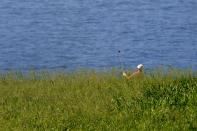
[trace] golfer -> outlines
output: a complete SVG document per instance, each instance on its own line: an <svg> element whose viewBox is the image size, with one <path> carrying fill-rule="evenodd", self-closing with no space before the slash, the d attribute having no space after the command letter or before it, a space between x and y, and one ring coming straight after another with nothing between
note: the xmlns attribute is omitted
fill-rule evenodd
<svg viewBox="0 0 197 131"><path fill-rule="evenodd" d="M137 67L137 72L132 73L134 74L128 75L128 73L126 73L123 69L122 73L123 71L123 76L124 76L128 79L130 79L134 77L139 76L141 73L142 75L143 65L141 64L140 63Z"/></svg>

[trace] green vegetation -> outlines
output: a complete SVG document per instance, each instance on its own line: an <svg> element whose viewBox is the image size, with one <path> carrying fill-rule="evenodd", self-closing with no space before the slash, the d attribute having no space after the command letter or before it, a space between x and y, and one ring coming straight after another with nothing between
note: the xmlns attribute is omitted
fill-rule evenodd
<svg viewBox="0 0 197 131"><path fill-rule="evenodd" d="M167 71L157 70L152 72L146 73L146 77L142 79L137 79L127 80L120 75L120 71L113 69L109 71L104 71L82 70L71 73L65 72L49 72L45 71L41 72L31 72L27 74L24 74L16 72L11 72L0 75L0 130L69 130L109 130L113 131L124 130L197 130L197 75L193 72L189 70L187 71L174 70L172 69Z"/></svg>

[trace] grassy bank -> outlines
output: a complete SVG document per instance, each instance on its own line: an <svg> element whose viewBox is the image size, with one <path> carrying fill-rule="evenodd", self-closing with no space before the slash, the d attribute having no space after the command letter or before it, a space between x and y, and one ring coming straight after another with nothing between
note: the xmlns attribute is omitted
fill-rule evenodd
<svg viewBox="0 0 197 131"><path fill-rule="evenodd" d="M111 70L106 72L84 71L79 71L71 73L65 73L61 72L57 73L41 72L37 73L33 72L26 74L12 72L0 75L0 130L111 130L113 131L120 130L197 130L197 76L190 71L167 70L166 72L162 71L155 71L147 73L145 77L141 80L136 79L130 80L126 80L119 74L120 72L115 70Z"/></svg>

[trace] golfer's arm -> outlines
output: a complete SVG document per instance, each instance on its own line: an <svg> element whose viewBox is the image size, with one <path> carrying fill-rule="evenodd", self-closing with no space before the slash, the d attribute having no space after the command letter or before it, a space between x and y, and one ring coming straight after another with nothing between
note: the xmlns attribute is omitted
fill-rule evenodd
<svg viewBox="0 0 197 131"><path fill-rule="evenodd" d="M137 73L134 73L128 76L127 74L126 78L129 79L133 78L136 74Z"/></svg>
<svg viewBox="0 0 197 131"><path fill-rule="evenodd" d="M130 79L135 75L133 73L132 75L130 75L125 78Z"/></svg>

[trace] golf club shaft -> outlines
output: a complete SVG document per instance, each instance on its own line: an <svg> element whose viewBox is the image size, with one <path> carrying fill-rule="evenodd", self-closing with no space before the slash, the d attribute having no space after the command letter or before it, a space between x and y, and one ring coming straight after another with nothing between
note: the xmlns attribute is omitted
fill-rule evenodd
<svg viewBox="0 0 197 131"><path fill-rule="evenodd" d="M124 69L123 66L122 59L121 61L120 55L120 51L118 52L118 56L120 63L121 69L123 70Z"/></svg>

